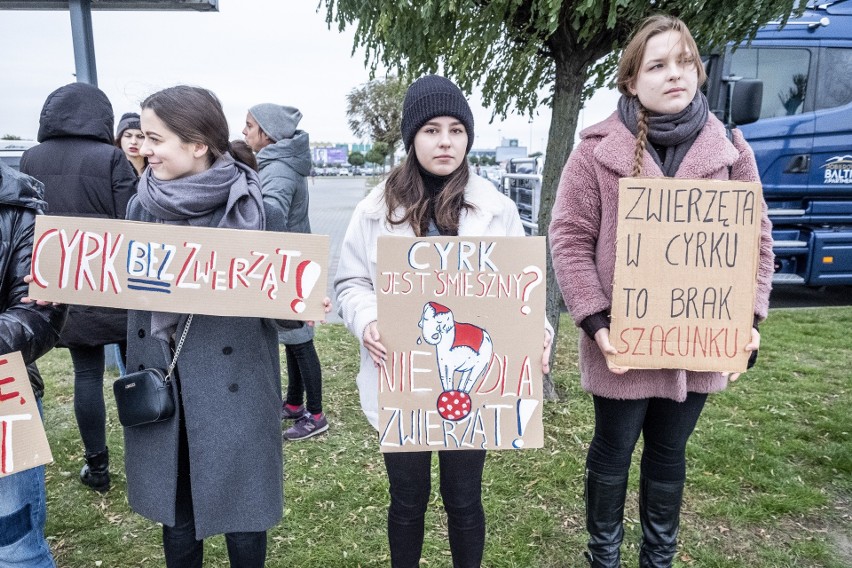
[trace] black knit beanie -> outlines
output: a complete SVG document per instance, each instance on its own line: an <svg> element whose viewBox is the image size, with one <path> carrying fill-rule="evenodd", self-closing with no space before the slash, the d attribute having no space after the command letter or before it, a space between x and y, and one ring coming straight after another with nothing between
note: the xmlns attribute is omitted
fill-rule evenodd
<svg viewBox="0 0 852 568"><path fill-rule="evenodd" d="M401 132L406 152L410 149L416 134L423 125L432 118L442 116L451 116L458 119L464 126L468 137L466 153L470 151L474 137L474 122L470 107L465 97L459 88L452 81L437 75L427 75L415 81L408 89L404 100L401 127Z"/></svg>
<svg viewBox="0 0 852 568"><path fill-rule="evenodd" d="M125 130L130 129L136 129L141 130L140 114L130 112L122 115L116 129L116 138L121 138Z"/></svg>

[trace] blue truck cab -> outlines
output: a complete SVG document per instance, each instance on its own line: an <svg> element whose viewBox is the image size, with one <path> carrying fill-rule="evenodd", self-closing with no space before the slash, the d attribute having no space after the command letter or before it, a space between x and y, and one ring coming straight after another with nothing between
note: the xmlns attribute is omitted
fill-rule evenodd
<svg viewBox="0 0 852 568"><path fill-rule="evenodd" d="M712 110L722 119L726 115L729 83L741 79L756 79L763 83L758 120L739 127L754 150L773 229L776 283L794 283L815 286L852 284L852 0L810 4L800 17L790 19L783 28L776 22L762 27L752 42L728 47L725 52L705 59L708 73L707 94Z"/></svg>

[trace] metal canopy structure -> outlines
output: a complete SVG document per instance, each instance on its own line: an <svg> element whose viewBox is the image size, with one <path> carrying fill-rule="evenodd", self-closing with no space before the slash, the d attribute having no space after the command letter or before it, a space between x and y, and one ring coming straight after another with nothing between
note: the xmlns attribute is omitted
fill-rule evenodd
<svg viewBox="0 0 852 568"><path fill-rule="evenodd" d="M138 11L154 11L167 10L190 11L218 11L218 0L90 0L91 10ZM0 9L15 10L69 10L69 4L73 4L75 0L0 0Z"/></svg>
<svg viewBox="0 0 852 568"><path fill-rule="evenodd" d="M183 11L218 12L218 0L50 0L0 0L0 10L68 10L70 14L77 81L91 84L97 87L97 76L91 15L91 10L132 11Z"/></svg>

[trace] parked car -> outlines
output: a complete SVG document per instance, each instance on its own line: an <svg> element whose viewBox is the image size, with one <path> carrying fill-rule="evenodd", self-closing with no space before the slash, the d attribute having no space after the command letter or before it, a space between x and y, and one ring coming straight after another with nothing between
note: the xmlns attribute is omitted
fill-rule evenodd
<svg viewBox="0 0 852 568"><path fill-rule="evenodd" d="M38 142L30 140L0 140L0 161L14 169L19 170L20 160L24 151L38 144Z"/></svg>
<svg viewBox="0 0 852 568"><path fill-rule="evenodd" d="M340 167L337 172L337 175L342 176L351 176L352 174L349 168L344 167Z"/></svg>
<svg viewBox="0 0 852 568"><path fill-rule="evenodd" d="M502 173L499 166L482 166L480 169L480 176L486 179L492 183L498 190L502 191L502 184L501 180L503 171Z"/></svg>

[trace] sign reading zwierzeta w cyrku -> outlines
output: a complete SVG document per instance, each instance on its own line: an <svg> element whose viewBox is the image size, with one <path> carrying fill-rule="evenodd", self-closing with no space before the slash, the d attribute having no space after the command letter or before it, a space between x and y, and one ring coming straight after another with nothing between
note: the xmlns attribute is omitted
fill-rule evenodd
<svg viewBox="0 0 852 568"><path fill-rule="evenodd" d="M329 236L277 232L180 226L142 222L55 216L37 216L29 296L35 299L74 304L181 313L305 320L320 320L324 318L323 302L328 261Z"/></svg>
<svg viewBox="0 0 852 568"><path fill-rule="evenodd" d="M745 371L750 353L743 350L751 338L763 210L761 184L751 182L654 178L622 178L620 182L615 273L613 283L610 340L619 354L607 357L610 363L620 367L647 369L676 369L736 372Z"/></svg>

